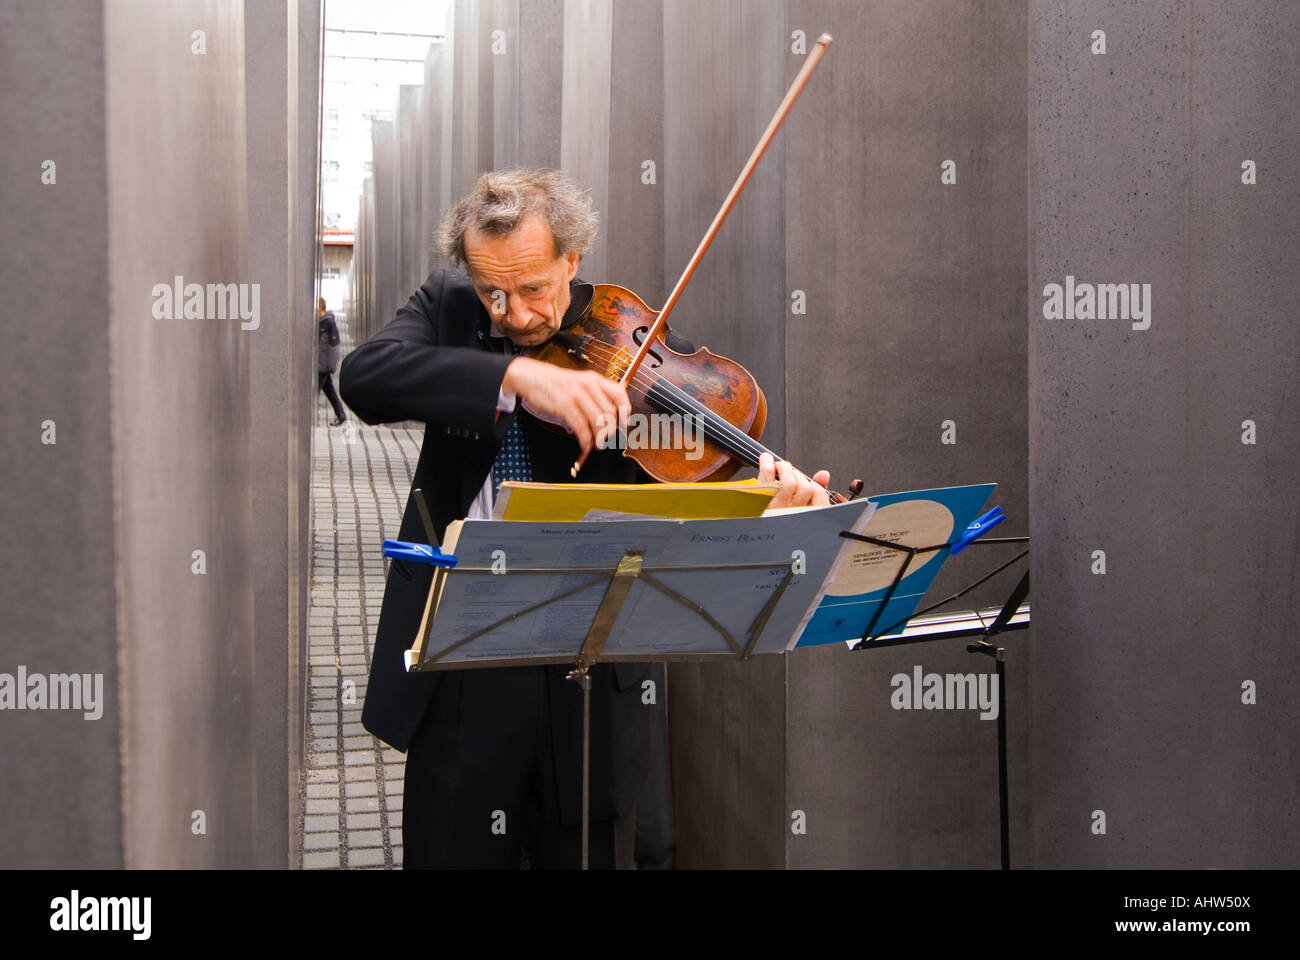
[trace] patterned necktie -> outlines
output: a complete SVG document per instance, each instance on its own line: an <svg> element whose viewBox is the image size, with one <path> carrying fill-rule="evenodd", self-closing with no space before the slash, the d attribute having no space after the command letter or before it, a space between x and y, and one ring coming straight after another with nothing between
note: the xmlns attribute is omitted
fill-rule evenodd
<svg viewBox="0 0 1300 960"><path fill-rule="evenodd" d="M531 466L527 443L522 430L519 410L516 408L515 417L503 439L492 468L493 494L494 503L499 494L500 484L506 480L527 481L531 480ZM515 344L507 339L503 344L503 351L509 355L517 355L521 352Z"/></svg>
<svg viewBox="0 0 1300 960"><path fill-rule="evenodd" d="M527 443L520 424L518 412L503 439L492 469L494 501L499 492L501 483L506 480L526 481L531 479L531 469Z"/></svg>

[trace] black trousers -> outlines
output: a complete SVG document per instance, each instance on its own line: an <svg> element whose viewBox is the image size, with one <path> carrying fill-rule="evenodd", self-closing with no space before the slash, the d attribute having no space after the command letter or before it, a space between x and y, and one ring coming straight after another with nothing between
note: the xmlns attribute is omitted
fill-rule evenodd
<svg viewBox="0 0 1300 960"><path fill-rule="evenodd" d="M336 419L342 420L346 418L345 410L337 393L332 381L332 373L318 371L318 388L324 391L335 412Z"/></svg>
<svg viewBox="0 0 1300 960"><path fill-rule="evenodd" d="M403 862L405 868L574 869L580 867L581 827L561 825L552 746L548 676L545 666L452 671L442 676L424 719L407 751L403 807ZM595 870L632 866L636 824L636 806L616 821L592 821L589 830L589 866Z"/></svg>

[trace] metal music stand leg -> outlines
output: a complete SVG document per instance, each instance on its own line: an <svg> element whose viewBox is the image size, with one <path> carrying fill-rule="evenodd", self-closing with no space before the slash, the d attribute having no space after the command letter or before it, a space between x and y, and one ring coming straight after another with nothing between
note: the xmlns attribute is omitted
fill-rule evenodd
<svg viewBox="0 0 1300 960"><path fill-rule="evenodd" d="M967 652L987 654L995 659L999 693L999 709L997 721L998 770L1000 830L1000 858L1002 870L1010 870L1008 763L1007 752L1005 649L990 643L988 638L1004 629L1015 612L1028 594L1030 578L1026 572L991 625L986 630L983 638L967 645Z"/></svg>
<svg viewBox="0 0 1300 960"><path fill-rule="evenodd" d="M644 551L640 549L628 550L621 559L613 575L573 669L566 677L578 682L582 688L584 700L583 715L581 869L586 871L589 866L590 774L590 699L591 683L589 671L598 658L633 583L641 572Z"/></svg>
<svg viewBox="0 0 1300 960"><path fill-rule="evenodd" d="M582 820L581 843L581 870L588 870L589 859L590 780L590 714L591 680L585 669L577 679L583 689L583 732L582 769Z"/></svg>
<svg viewBox="0 0 1300 960"><path fill-rule="evenodd" d="M1010 871L1008 772L1006 704L1005 653L1004 648L998 648L996 660L996 672L999 682L998 750L1000 809L1000 831L1001 869Z"/></svg>

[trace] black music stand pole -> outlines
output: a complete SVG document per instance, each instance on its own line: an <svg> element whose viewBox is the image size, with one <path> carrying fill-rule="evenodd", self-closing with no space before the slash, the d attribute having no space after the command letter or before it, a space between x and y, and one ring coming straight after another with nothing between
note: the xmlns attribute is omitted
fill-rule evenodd
<svg viewBox="0 0 1300 960"><path fill-rule="evenodd" d="M1027 595L1029 587L1029 573L1026 572L993 623L982 638L967 645L967 652L982 653L994 657L999 685L999 712L997 722L1001 869L1010 870L1008 770L1007 746L1005 661L1005 648L991 644L987 638L1004 629Z"/></svg>
<svg viewBox="0 0 1300 960"><path fill-rule="evenodd" d="M841 536L871 543L906 554L901 565L862 638L851 649L857 651L979 633L981 638L967 645L967 652L984 654L995 658L999 692L997 731L1001 870L1010 870L1008 760L1006 711L1005 648L989 643L989 637L1004 630L1028 627L1028 617L1022 614L1021 606L1029 591L1029 572L1025 573L992 623L982 631L972 630L955 621L947 628L905 631L901 636L883 636L905 623L914 622L916 617L960 597L1027 555L1026 550L954 595L924 608L908 619L891 625L873 636L881 615L917 554L949 548L952 544L913 548L845 531ZM969 545L1028 542L1028 537L994 539L974 539Z"/></svg>

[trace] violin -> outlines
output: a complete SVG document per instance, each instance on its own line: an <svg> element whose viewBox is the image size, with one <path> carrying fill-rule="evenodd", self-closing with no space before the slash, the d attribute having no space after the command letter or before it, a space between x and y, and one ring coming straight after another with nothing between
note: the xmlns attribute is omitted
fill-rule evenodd
<svg viewBox="0 0 1300 960"><path fill-rule="evenodd" d="M673 350L666 343L667 324L660 326L653 344L647 339L659 316L632 291L614 284L600 284L575 290L575 295L590 298L577 320L527 352L532 358L574 370L592 370L621 383L637 351L646 345L646 361L625 383L634 416L671 424L666 436L675 436L678 443L626 446L623 453L659 482L685 483L728 479L743 466L757 467L762 453L771 453L777 462L786 459L759 442L768 416L763 391L749 371L738 362L701 348L686 356ZM538 418L562 428L564 422L529 408ZM683 431L694 431L699 439L692 446L683 443ZM832 504L847 499L831 491Z"/></svg>
<svg viewBox="0 0 1300 960"><path fill-rule="evenodd" d="M673 431L694 431L704 438L691 457L685 456L683 442L647 447L630 446L628 452L649 475L662 482L692 482L727 479L743 464L757 466L759 455L768 449L758 442L766 421L767 407L763 392L751 374L740 364L702 348L687 357L670 349L665 340L666 326L648 352L647 361L626 385L633 415L647 420L653 416L674 416ZM555 333L546 343L529 349L532 358L575 370L592 370L619 382L658 316L632 291L611 283L576 289L575 295L590 298L577 321ZM541 417L560 425L558 419Z"/></svg>
<svg viewBox="0 0 1300 960"><path fill-rule="evenodd" d="M729 479L742 465L757 467L761 453L771 453L777 462L784 459L759 442L766 421L767 405L763 392L751 374L740 364L702 348L687 356L674 351L666 345L667 319L748 179L833 38L827 33L821 34L662 309L654 312L634 292L612 283L590 287L590 299L577 320L528 352L532 358L575 370L595 370L625 387L635 416L669 418L673 429L693 429L703 435L703 441L688 452L683 443L640 445L622 451L658 481L679 483ZM563 423L529 408L531 414L563 428ZM844 495L829 490L830 503L845 502ZM854 497L861 491L862 480L855 480L849 489ZM570 472L575 477L583 462L580 458Z"/></svg>

